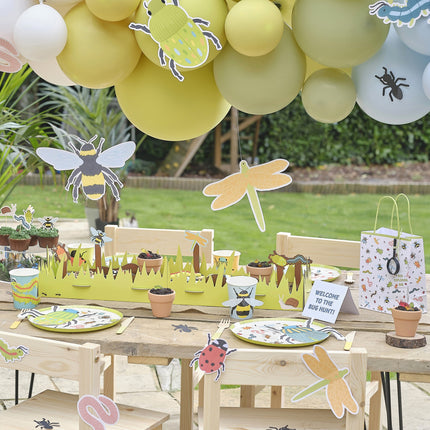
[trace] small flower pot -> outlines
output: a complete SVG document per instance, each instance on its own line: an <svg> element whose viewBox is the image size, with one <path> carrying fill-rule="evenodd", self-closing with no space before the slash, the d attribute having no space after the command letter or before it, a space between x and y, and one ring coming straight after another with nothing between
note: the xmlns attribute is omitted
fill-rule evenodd
<svg viewBox="0 0 430 430"><path fill-rule="evenodd" d="M9 246L9 235L7 234L3 235L0 235L0 246Z"/></svg>
<svg viewBox="0 0 430 430"><path fill-rule="evenodd" d="M264 281L268 284L270 281L271 275L273 270L273 266L271 265L268 267L258 267L247 265L246 268L247 273L249 273L251 277L255 278L256 279Z"/></svg>
<svg viewBox="0 0 430 430"><path fill-rule="evenodd" d="M152 259L138 257L137 259L138 267L139 265L139 270L142 272L144 266L145 266L147 274L148 274L153 270L155 274L159 271L162 265L163 261L163 257L156 258Z"/></svg>
<svg viewBox="0 0 430 430"><path fill-rule="evenodd" d="M416 333L417 327L422 315L422 310L411 311L405 310L400 310L393 308L391 310L394 322L396 335L403 337L414 337Z"/></svg>
<svg viewBox="0 0 430 430"><path fill-rule="evenodd" d="M21 252L26 250L29 248L30 240L32 239L13 239L9 238L9 246L11 250Z"/></svg>
<svg viewBox="0 0 430 430"><path fill-rule="evenodd" d="M160 294L154 293L150 290L148 293L148 297L150 302L153 315L158 318L162 318L169 317L171 313L171 309L175 296L175 291L171 290L173 292L166 294ZM159 290L164 290L163 288Z"/></svg>
<svg viewBox="0 0 430 430"><path fill-rule="evenodd" d="M43 237L39 236L38 238L39 246L42 248L51 248L55 247L58 243L59 236L53 237Z"/></svg>

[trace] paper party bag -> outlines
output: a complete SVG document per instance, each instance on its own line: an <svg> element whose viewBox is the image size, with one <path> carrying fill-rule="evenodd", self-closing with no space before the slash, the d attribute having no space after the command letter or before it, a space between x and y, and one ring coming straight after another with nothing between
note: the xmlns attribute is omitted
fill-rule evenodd
<svg viewBox="0 0 430 430"><path fill-rule="evenodd" d="M427 312L425 276L425 263L423 238L417 234L413 234L410 221L410 208L409 201L404 194L399 194L396 199L390 196L382 197L378 203L374 229L361 232L360 265L360 294L359 307L371 310L389 313L391 308L398 306L400 301L412 303L423 311ZM377 227L378 216L380 205L384 199L391 200L393 204L390 227ZM408 205L408 217L410 234L403 232L400 226L397 199L402 196L406 198Z"/></svg>

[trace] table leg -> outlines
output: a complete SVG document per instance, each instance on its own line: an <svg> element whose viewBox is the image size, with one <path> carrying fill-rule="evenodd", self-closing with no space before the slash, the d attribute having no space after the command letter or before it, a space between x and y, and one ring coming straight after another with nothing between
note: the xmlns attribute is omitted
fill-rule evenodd
<svg viewBox="0 0 430 430"><path fill-rule="evenodd" d="M380 430L381 426L381 410L382 390L383 390L380 372L371 372L371 381L379 381L379 386L378 391L371 397L369 407L369 430Z"/></svg>
<svg viewBox="0 0 430 430"><path fill-rule="evenodd" d="M399 426L399 430L403 430L403 422L402 403L402 399L401 384L400 377L399 373L396 373L397 385L398 405Z"/></svg>
<svg viewBox="0 0 430 430"><path fill-rule="evenodd" d="M181 382L180 405L180 430L192 430L193 426L193 369L189 366L191 359L181 359Z"/></svg>
<svg viewBox="0 0 430 430"><path fill-rule="evenodd" d="M106 397L108 397L114 401L115 401L114 396L115 398L115 383L114 379L115 375L115 364L114 366L115 357L114 355L110 355L111 359L111 364L105 371L103 375L103 382L104 386L103 393Z"/></svg>
<svg viewBox="0 0 430 430"><path fill-rule="evenodd" d="M392 421L392 416L391 397L390 376L390 372L381 372L381 377L383 389L387 418L387 430L393 430Z"/></svg>

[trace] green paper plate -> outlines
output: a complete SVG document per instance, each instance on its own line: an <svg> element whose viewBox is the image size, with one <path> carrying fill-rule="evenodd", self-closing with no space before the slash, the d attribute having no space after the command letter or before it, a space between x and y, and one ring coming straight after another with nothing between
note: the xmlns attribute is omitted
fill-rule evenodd
<svg viewBox="0 0 430 430"><path fill-rule="evenodd" d="M322 324L314 322L307 327L308 320L291 318L262 318L260 319L251 319L234 323L230 328L234 335L240 339L250 343L267 346L282 347L301 347L311 345L322 342L329 337L330 334L319 330L325 326Z"/></svg>
<svg viewBox="0 0 430 430"><path fill-rule="evenodd" d="M332 266L315 264L311 264L311 280L313 281L317 280L326 281L330 282L336 280L340 276L341 272L339 268Z"/></svg>
<svg viewBox="0 0 430 430"><path fill-rule="evenodd" d="M32 325L40 329L57 332L67 332L71 333L93 331L101 330L116 325L123 317L122 313L116 310L97 306L75 306L57 306L29 311L27 318ZM38 315L35 313L41 313Z"/></svg>

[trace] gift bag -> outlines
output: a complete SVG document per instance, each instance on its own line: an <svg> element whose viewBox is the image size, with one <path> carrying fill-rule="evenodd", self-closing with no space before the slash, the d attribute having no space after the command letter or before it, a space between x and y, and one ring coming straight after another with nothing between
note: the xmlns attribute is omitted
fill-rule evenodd
<svg viewBox="0 0 430 430"><path fill-rule="evenodd" d="M422 237L412 233L410 218L410 206L408 198L403 194L399 194L395 199L390 196L382 197L378 203L373 231L362 231L361 236L360 259L360 299L359 304L361 308L382 312L389 313L391 308L398 306L400 301L413 304L425 313L427 307L426 296L424 246ZM390 227L383 227L377 228L379 210L382 200L387 200L393 202ZM401 231L398 202L399 197L405 197L408 209L407 214L409 233Z"/></svg>

